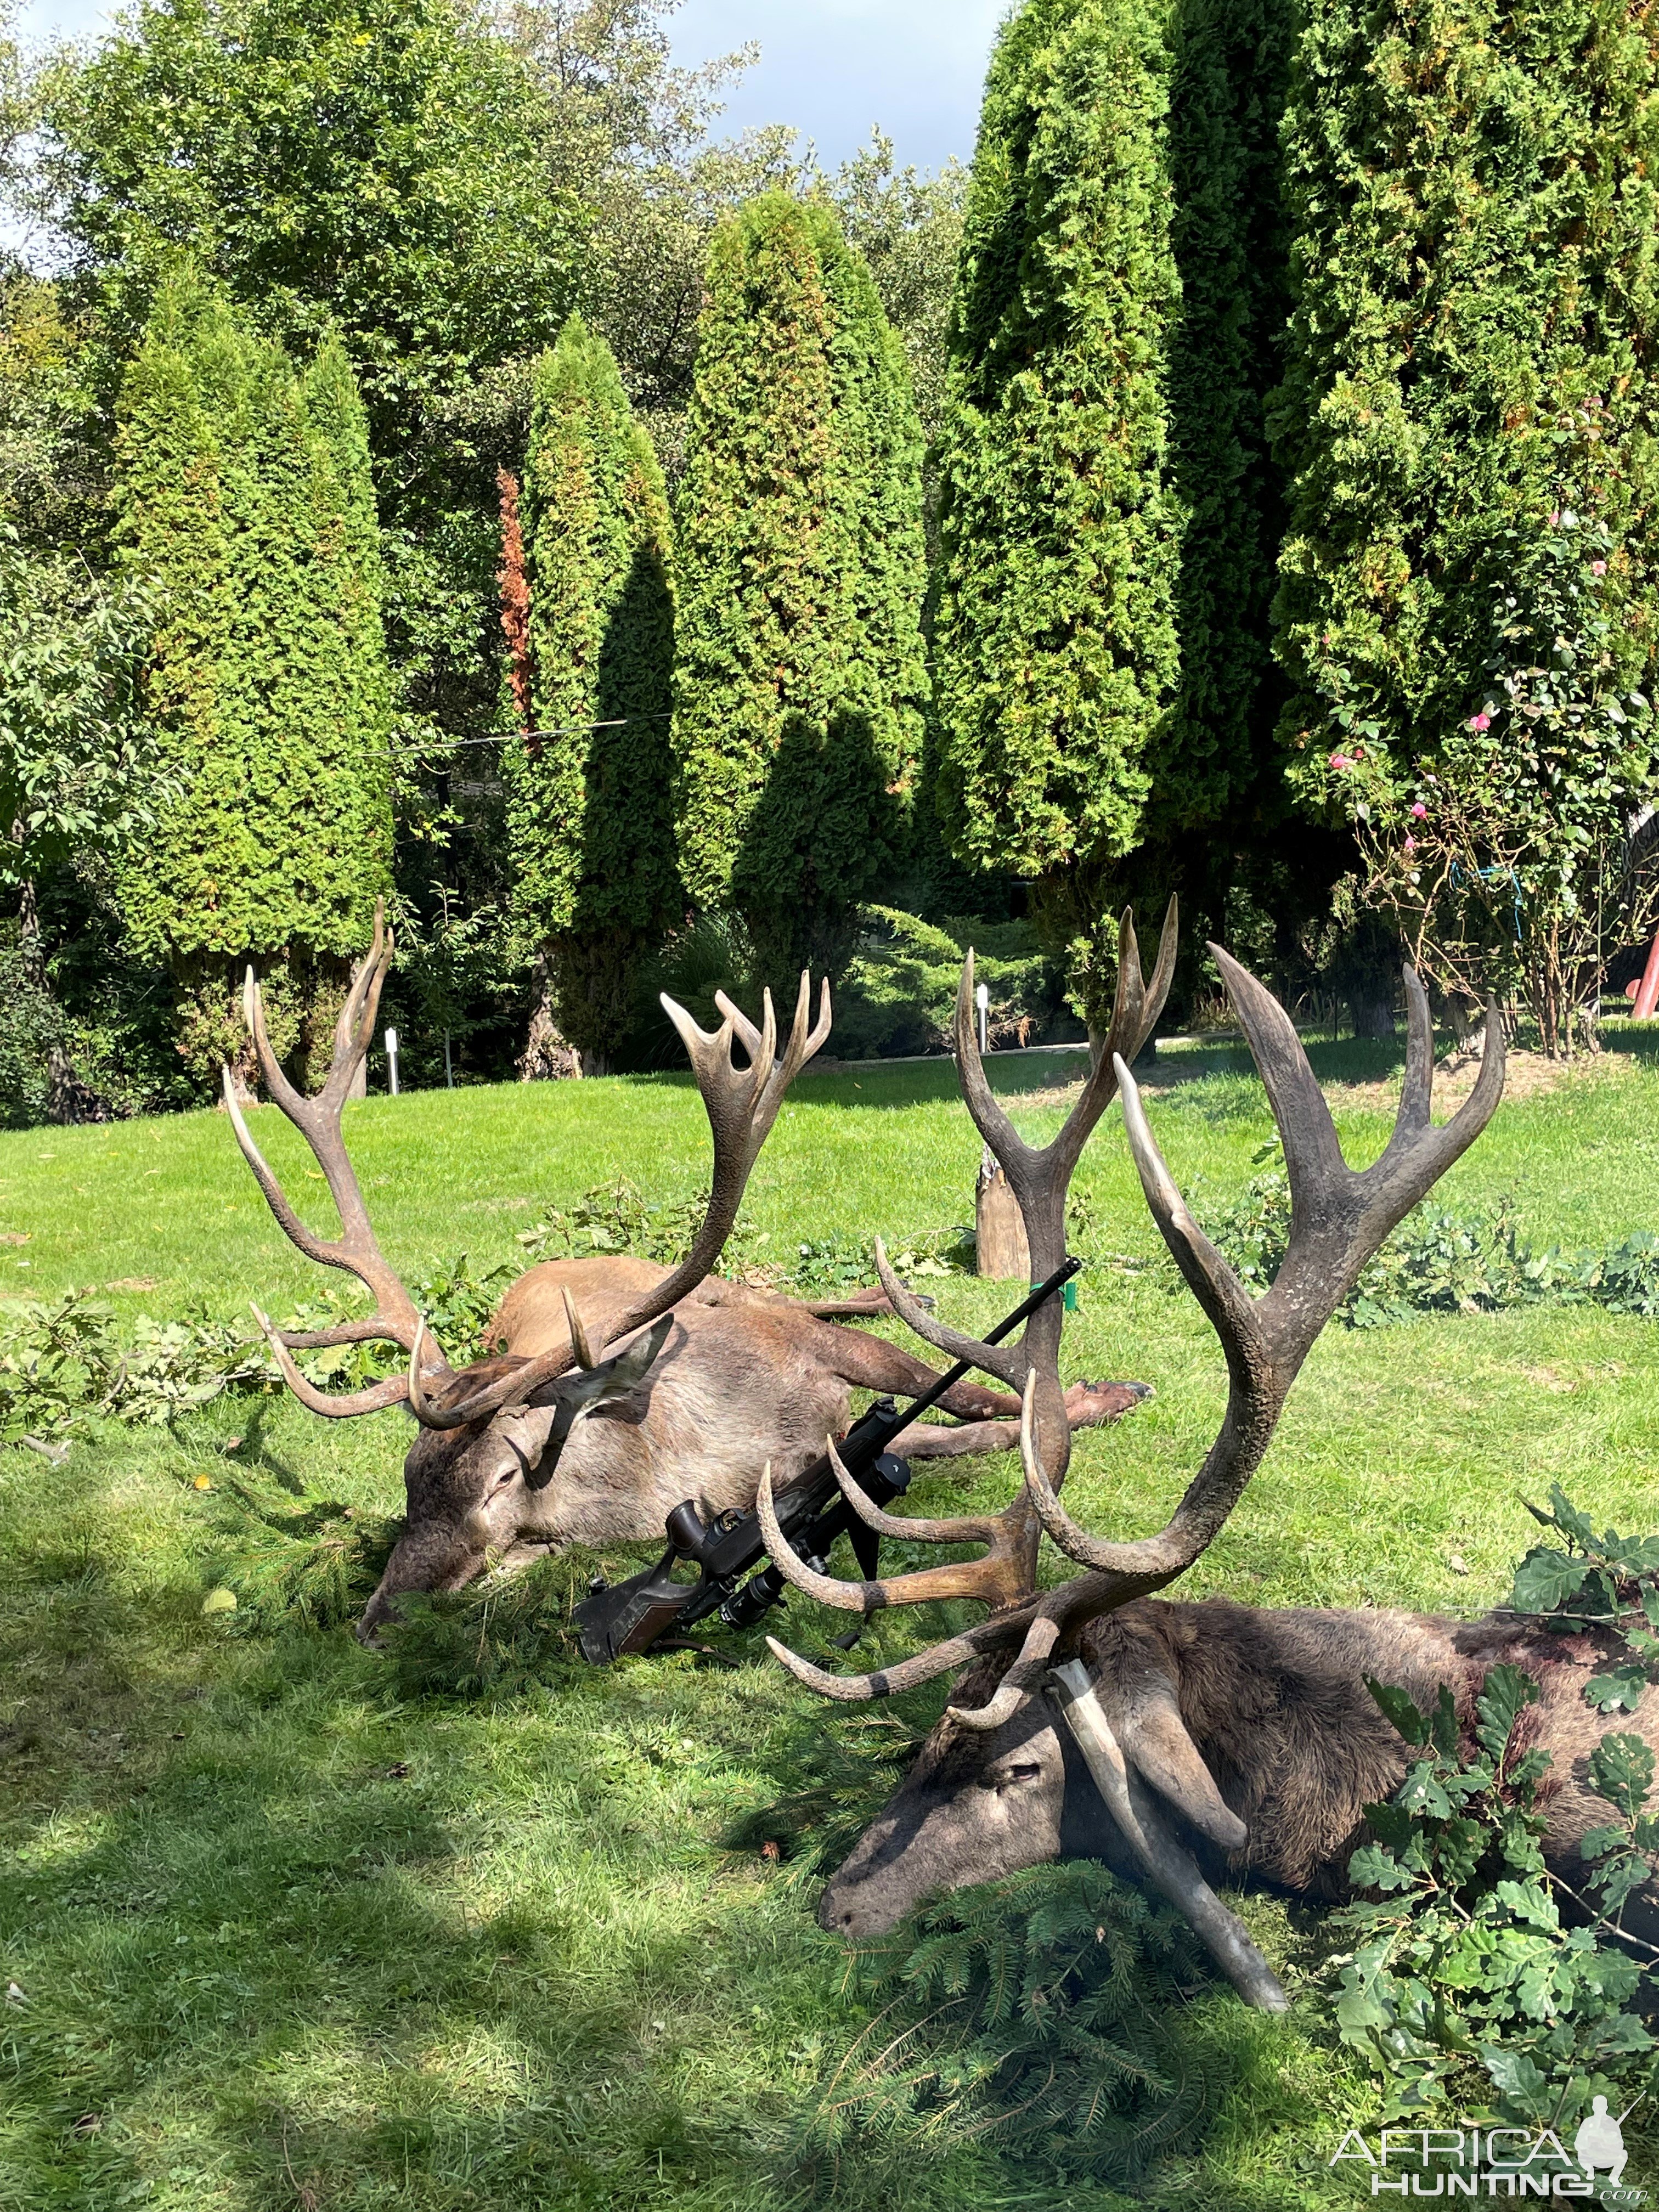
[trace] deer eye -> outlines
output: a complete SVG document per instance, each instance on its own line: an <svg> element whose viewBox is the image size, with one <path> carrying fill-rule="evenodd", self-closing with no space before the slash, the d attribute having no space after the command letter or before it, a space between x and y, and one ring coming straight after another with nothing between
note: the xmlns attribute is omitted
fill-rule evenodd
<svg viewBox="0 0 1659 2212"><path fill-rule="evenodd" d="M1042 1772L1041 1763L1033 1761L1018 1763L1004 1770L994 1785L999 1796L1007 1788L1018 1784L1032 1781L1039 1778Z"/></svg>

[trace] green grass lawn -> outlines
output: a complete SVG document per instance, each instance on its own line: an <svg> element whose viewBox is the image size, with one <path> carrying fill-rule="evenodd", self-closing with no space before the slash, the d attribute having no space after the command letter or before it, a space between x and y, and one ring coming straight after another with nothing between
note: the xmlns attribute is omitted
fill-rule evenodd
<svg viewBox="0 0 1659 2212"><path fill-rule="evenodd" d="M673 1654L595 1673L561 1660L532 1686L476 1700L416 1695L348 1635L201 1613L235 1545L237 1469L302 1513L319 1499L385 1514L400 1504L404 1417L325 1425L280 1396L226 1397L170 1431L97 1428L58 1469L23 1448L0 1451L0 1981L22 1992L0 2007L0 2206L365 2212L456 2209L1113 2206L1105 2191L1060 2186L966 2132L927 2148L873 2131L832 2157L811 2150L811 2113L866 2021L799 1870L732 1842L736 1820L789 1793L823 1711L748 1639L724 1667ZM1530 1527L1516 1498L1559 1480L1600 1519L1654 1526L1659 1362L1652 1326L1585 1307L1328 1332L1298 1385L1267 1465L1188 1587L1270 1603L1394 1603L1473 1612L1499 1599ZM269 1219L220 1115L0 1136L0 1232L3 1291L33 1297L96 1283L128 1314L291 1304L319 1285ZM464 1249L479 1267L511 1257L517 1229L619 1172L659 1196L685 1197L707 1176L707 1132L689 1083L663 1079L417 1094L355 1109L349 1139L388 1256L413 1274ZM1224 1376L1206 1325L1162 1266L1114 1111L1079 1172L1091 1265L1066 1349L1068 1374L1143 1378L1158 1395L1117 1430L1081 1438L1067 1503L1096 1530L1131 1535L1158 1524L1214 1433ZM750 1188L756 1257L836 1233L908 1238L969 1219L978 1143L943 1065L805 1078L786 1106ZM1250 2016L1224 1991L1198 2000L1232 2081L1203 2149L1164 2167L1150 2201L1233 2212L1350 2202L1323 2162L1370 2095L1307 1992L1308 1929L1275 1901L1254 1898L1243 1909L1300 1995L1288 2021ZM1511 1195L1534 1242L1600 1243L1658 1225L1659 1070L1618 1053L1592 1074L1510 1103L1443 1188L1458 1204ZM1238 1196L1272 1121L1243 1054L1217 1046L1161 1074L1150 1110L1173 1168L1201 1212ZM1374 1157L1388 1129L1372 1086L1398 1063L1388 1047L1315 1046L1352 1161ZM1023 1127L1048 1133L1073 1061L1011 1054L994 1069ZM1006 1458L918 1483L917 1505L1006 1497L1016 1471ZM256 1133L295 1195L315 1207L321 1186L286 1124L262 1112ZM1005 1295L962 1278L933 1284L950 1318L988 1322ZM889 1617L883 1648L921 1642L938 1623ZM811 1645L822 1624L797 1599L789 1633Z"/></svg>

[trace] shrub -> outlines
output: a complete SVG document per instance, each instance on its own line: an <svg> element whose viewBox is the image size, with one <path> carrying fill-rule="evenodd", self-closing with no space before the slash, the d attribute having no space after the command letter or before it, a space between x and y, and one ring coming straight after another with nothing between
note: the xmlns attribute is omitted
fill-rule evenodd
<svg viewBox="0 0 1659 2212"><path fill-rule="evenodd" d="M1032 925L951 919L936 927L891 908L864 908L860 934L836 999L832 1049L846 1058L864 1058L949 1051L951 1044L957 987L964 953L971 944L975 952L976 975L992 993L988 1018L993 1042L1005 1047L1044 1037L1062 1012L1064 981Z"/></svg>

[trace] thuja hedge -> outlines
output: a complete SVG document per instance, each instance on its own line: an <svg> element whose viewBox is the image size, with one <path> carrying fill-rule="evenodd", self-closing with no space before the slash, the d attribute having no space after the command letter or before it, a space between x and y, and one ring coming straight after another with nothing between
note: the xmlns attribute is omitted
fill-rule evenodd
<svg viewBox="0 0 1659 2212"><path fill-rule="evenodd" d="M888 325L867 268L847 246L827 204L765 194L721 228L711 246L678 510L677 661L674 715L680 863L688 892L702 907L736 911L750 935L761 975L781 984L805 964L836 973L851 951L858 909L902 854L904 785L920 747L926 678L919 630L924 564L920 434L903 349Z"/></svg>
<svg viewBox="0 0 1659 2212"><path fill-rule="evenodd" d="M1150 785L1148 753L1167 711L1177 671L1175 604L1181 518L1169 483L1168 342L1179 286L1170 235L1171 202L1166 133L1168 61L1161 11L1140 0L1032 0L1005 25L991 62L970 181L953 320L940 473L943 486L935 653L940 756L939 805L954 849L972 865L1031 877L1057 933L1079 937L1073 957L1085 967L1100 878L1137 844Z"/></svg>
<svg viewBox="0 0 1659 2212"><path fill-rule="evenodd" d="M1281 728L1297 788L1313 808L1342 805L1346 759L1396 782L1485 705L1499 673L1498 615L1530 549L1566 514L1612 544L1596 582L1613 629L1613 674L1633 683L1651 670L1659 633L1655 580L1659 411L1652 366L1659 327L1659 56L1646 15L1612 0L1312 0L1295 65L1287 149L1296 305L1274 430L1291 507L1276 612L1279 648L1291 688Z"/></svg>
<svg viewBox="0 0 1659 2212"><path fill-rule="evenodd" d="M156 585L161 610L146 674L146 706L185 789L122 882L122 900L137 946L169 957L180 988L181 1051L204 1075L245 1048L234 995L248 958L262 967L279 1052L323 1045L349 960L365 945L375 898L389 886L392 846L388 738L392 695L382 622L379 538L362 409L344 356L330 343L302 370L213 295L183 280L165 284L124 383L117 447L118 538L124 563Z"/></svg>
<svg viewBox="0 0 1659 2212"><path fill-rule="evenodd" d="M647 429L634 418L611 349L574 316L536 368L524 497L529 610L530 696L536 735L504 749L515 913L532 948L548 964L559 1029L592 1068L621 1044L633 1021L635 976L640 956L660 941L682 902L675 866L669 714L674 639L670 513L661 471Z"/></svg>

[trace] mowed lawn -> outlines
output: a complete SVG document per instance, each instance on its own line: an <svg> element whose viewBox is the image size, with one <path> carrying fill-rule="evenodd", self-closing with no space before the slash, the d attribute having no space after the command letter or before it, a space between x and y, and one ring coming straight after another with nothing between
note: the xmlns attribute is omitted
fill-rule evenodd
<svg viewBox="0 0 1659 2212"><path fill-rule="evenodd" d="M1003 2158L994 2134L812 2150L812 2112L866 2020L798 1872L732 1843L734 1819L790 1791L819 1711L748 1638L722 1668L680 1653L593 1673L570 1661L531 1687L484 1699L399 1698L388 1666L340 1631L270 1630L200 1607L226 1569L228 1450L293 1500L397 1510L404 1418L325 1425L279 1396L236 1395L165 1431L89 1431L59 1469L23 1447L0 1452L0 2205L379 2212L380 2208L1002 2207L1117 2204ZM1558 1480L1599 1519L1658 1527L1659 1362L1652 1324L1560 1306L1326 1334L1297 1389L1267 1463L1188 1587L1272 1604L1398 1604L1474 1612L1500 1599L1531 1526L1518 1500ZM319 1288L270 1219L218 1114L0 1137L0 1279L11 1296L94 1285L125 1315L282 1309ZM349 1137L386 1254L411 1275L464 1249L480 1268L514 1255L515 1231L618 1173L659 1197L684 1199L707 1178L707 1128L690 1083L666 1077L373 1098L350 1113ZM1158 1253L1114 1108L1079 1174L1088 1273L1066 1341L1067 1374L1145 1379L1158 1395L1116 1430L1081 1438L1067 1502L1091 1528L1129 1535L1158 1524L1215 1433L1224 1375L1208 1328ZM802 1239L885 1232L893 1245L970 1219L978 1143L943 1064L804 1078L781 1114L748 1197L753 1257L787 1256ZM1164 2167L1150 2201L1241 2212L1350 2202L1324 2162L1369 2097L1297 1972L1310 1954L1302 1917L1261 1897L1243 1909L1302 1995L1287 2022L1250 2016L1224 1991L1202 2000L1237 2077L1203 2151ZM1591 1073L1515 1097L1440 1194L1460 1207L1511 1196L1531 1242L1599 1244L1659 1224L1659 1076L1645 1057L1616 1051ZM1244 1055L1221 1046L1160 1066L1149 1111L1172 1167L1200 1213L1242 1195L1272 1120ZM1389 1127L1376 1087L1399 1064L1389 1047L1314 1046L1351 1161L1374 1158ZM994 1065L1021 1127L1046 1134L1078 1060L1026 1054ZM326 1221L321 1181L280 1116L261 1111L254 1129L298 1202ZM1007 1496L1018 1469L1005 1457L918 1483L918 1507ZM1012 1294L959 1277L930 1283L949 1318L984 1325ZM811 1649L842 1624L795 1600L787 1632ZM938 1616L882 1623L885 1652L939 1632Z"/></svg>

